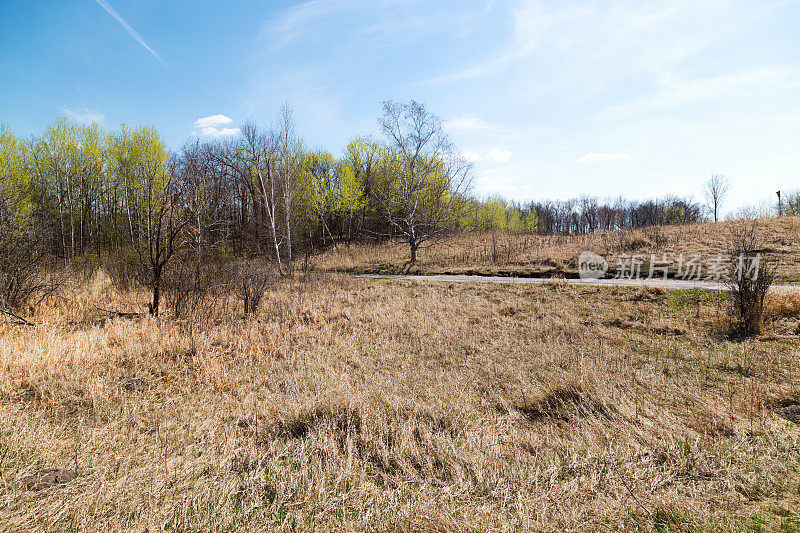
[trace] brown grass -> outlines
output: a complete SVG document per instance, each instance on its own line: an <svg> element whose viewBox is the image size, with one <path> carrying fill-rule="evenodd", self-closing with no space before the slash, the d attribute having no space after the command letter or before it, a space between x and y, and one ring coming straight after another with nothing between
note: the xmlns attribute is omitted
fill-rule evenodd
<svg viewBox="0 0 800 533"><path fill-rule="evenodd" d="M411 268L412 273L433 274L472 274L541 277L562 276L577 277L577 258L582 251L591 250L604 256L613 271L621 254L640 255L644 261L642 273L648 275L650 254L655 254L659 260L663 254L675 262L681 253L687 261L691 256L700 255L703 261L720 253L727 253L727 239L734 221L686 225L574 236L542 236L519 234L467 234L433 247L420 250L418 264ZM343 245L315 256L310 265L313 270L328 271L375 273L396 273L407 271L408 246L393 244L376 245L371 244ZM788 216L760 221L766 232L768 246L763 252L778 260L778 282L800 282L800 216ZM675 265L669 274L674 275Z"/></svg>
<svg viewBox="0 0 800 533"><path fill-rule="evenodd" d="M772 331L779 333L800 334L800 304L800 292L796 291L782 291L769 294L766 300L764 311L765 320L772 323Z"/></svg>
<svg viewBox="0 0 800 533"><path fill-rule="evenodd" d="M427 530L714 530L800 528L800 429L783 411L800 402L800 372L797 335L766 336L734 342L716 335L713 325L719 312L712 300L685 294L586 287L407 283L332 278L286 284L268 294L259 314L247 319L224 297L196 326L168 318L110 319L94 308L141 310L148 297L143 292L117 290L102 274L38 311L35 327L0 325L0 455L2 466L0 525L6 530ZM28 482L33 474L54 468L75 471L77 476L45 489Z"/></svg>
<svg viewBox="0 0 800 533"><path fill-rule="evenodd" d="M765 303L765 314L769 317L777 317L800 318L800 292L794 291L785 291L780 293L770 294Z"/></svg>

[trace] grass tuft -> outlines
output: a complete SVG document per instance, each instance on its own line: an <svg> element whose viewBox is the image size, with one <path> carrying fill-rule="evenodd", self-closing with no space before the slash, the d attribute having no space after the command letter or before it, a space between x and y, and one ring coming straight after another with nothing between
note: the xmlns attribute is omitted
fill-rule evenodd
<svg viewBox="0 0 800 533"><path fill-rule="evenodd" d="M599 401L580 387L575 385L558 386L549 390L543 395L530 401L526 400L519 404L512 406L530 421L535 422L541 420L558 420L568 422L580 418L591 416L600 416L610 418L610 411Z"/></svg>

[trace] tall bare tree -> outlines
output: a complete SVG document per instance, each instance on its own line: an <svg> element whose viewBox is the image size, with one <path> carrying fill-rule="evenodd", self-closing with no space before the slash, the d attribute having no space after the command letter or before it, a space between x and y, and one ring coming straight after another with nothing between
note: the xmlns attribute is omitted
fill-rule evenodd
<svg viewBox="0 0 800 533"><path fill-rule="evenodd" d="M410 251L410 263L416 263L418 250L439 243L457 230L459 220L467 205L472 183L471 165L457 152L443 129L441 119L416 102L402 103L387 101L383 103L383 115L378 121L387 141L383 148L384 152L382 175L372 191L390 228L390 233L384 235L394 241L408 243Z"/></svg>
<svg viewBox="0 0 800 533"><path fill-rule="evenodd" d="M705 184L704 191L708 208L713 214L715 224L718 220L718 213L724 202L730 187L730 182L728 178L720 174L712 174Z"/></svg>
<svg viewBox="0 0 800 533"><path fill-rule="evenodd" d="M301 144L296 135L295 130L293 114L289 105L285 103L279 113L276 127L273 132L277 152L275 174L282 196L284 225L283 230L285 241L285 275L291 275L293 254L292 227L292 215L295 184L301 163L302 155L302 149Z"/></svg>
<svg viewBox="0 0 800 533"><path fill-rule="evenodd" d="M242 142L235 147L236 168L240 177L254 189L254 200L257 204L257 217L262 218L265 213L278 272L282 275L286 273L282 259L281 247L282 241L279 225L280 224L278 203L280 194L276 165L277 137L271 132L262 132L253 124L247 124L242 127Z"/></svg>
<svg viewBox="0 0 800 533"><path fill-rule="evenodd" d="M215 148L215 161L229 172L248 190L253 203L253 217L257 227L265 228L278 272L283 276L291 274L293 254L292 241L293 206L295 181L301 162L301 150L300 143L295 134L293 118L289 106L284 106L278 116L276 125L269 131L260 130L253 122L242 125L240 139Z"/></svg>

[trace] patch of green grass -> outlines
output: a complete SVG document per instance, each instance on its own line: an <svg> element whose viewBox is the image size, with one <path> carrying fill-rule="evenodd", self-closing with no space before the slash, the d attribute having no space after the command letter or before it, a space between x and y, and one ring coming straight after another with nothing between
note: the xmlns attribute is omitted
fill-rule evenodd
<svg viewBox="0 0 800 533"><path fill-rule="evenodd" d="M675 309L691 309L697 306L698 302L702 305L716 305L723 304L727 299L727 293L723 291L716 291L700 289L692 289L688 290L671 291L670 296L668 301L670 306Z"/></svg>

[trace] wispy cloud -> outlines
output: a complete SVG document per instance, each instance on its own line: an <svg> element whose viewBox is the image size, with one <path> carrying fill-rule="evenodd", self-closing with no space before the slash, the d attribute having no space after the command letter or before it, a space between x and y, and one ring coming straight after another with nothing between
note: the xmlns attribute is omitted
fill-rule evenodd
<svg viewBox="0 0 800 533"><path fill-rule="evenodd" d="M465 116L457 117L450 119L445 122L445 128L449 130L464 131L483 131L496 129L494 127L487 123L481 118L473 115L467 115Z"/></svg>
<svg viewBox="0 0 800 533"><path fill-rule="evenodd" d="M87 109L79 110L75 110L68 108L62 108L62 112L70 119L85 124L102 124L106 117L101 113Z"/></svg>
<svg viewBox="0 0 800 533"><path fill-rule="evenodd" d="M597 78L596 83L606 78L617 79L620 72L629 71L647 72L659 79L669 77L676 64L688 58L697 56L718 42L721 37L733 34L760 17L785 4L785 0L766 0L756 14L746 3L723 0L710 0L698 3L691 0L674 0L668 3L657 0L643 0L637 3L619 3L601 0L596 2L544 2L540 0L520 0L510 11L513 27L510 37L504 44L461 68L426 81L423 85L437 85L490 76L509 69L521 69L535 61L540 65L558 65L559 70L549 86L569 84L575 78Z"/></svg>
<svg viewBox="0 0 800 533"><path fill-rule="evenodd" d="M752 102L756 98L768 99L777 94L800 88L800 64L791 66L765 67L751 68L716 76L697 78L673 78L665 82L655 91L650 94L629 102L608 107L597 117L617 119L636 116L703 103L736 102Z"/></svg>
<svg viewBox="0 0 800 533"><path fill-rule="evenodd" d="M192 135L198 135L214 137L219 137L236 135L240 133L240 128L220 127L225 125L233 123L233 119L221 114L217 114L197 119L194 123L195 129Z"/></svg>
<svg viewBox="0 0 800 533"><path fill-rule="evenodd" d="M298 39L308 32L313 31L314 27L319 21L328 19L354 7L356 3L352 0L340 2L332 2L328 0L312 0L289 8L278 17L269 22L262 31L261 37L268 41L272 50L281 48Z"/></svg>
<svg viewBox="0 0 800 533"><path fill-rule="evenodd" d="M613 161L617 161L630 160L631 156L625 153L588 153L576 161L577 163L594 162Z"/></svg>
<svg viewBox="0 0 800 533"><path fill-rule="evenodd" d="M162 59L144 40L137 31L128 24L106 0L96 0L97 3L107 12L119 22L134 39L138 42L157 60L164 66L167 67L166 63Z"/></svg>
<svg viewBox="0 0 800 533"><path fill-rule="evenodd" d="M445 22L464 24L465 20L460 14L434 4L418 0L311 0L289 7L267 22L259 37L271 52L288 46L311 41L324 41L330 46L357 39L358 43L352 43L362 57L371 50L361 50L364 39L370 40L370 48L395 48L418 38L427 32L438 31ZM339 34L337 39L329 39L332 28ZM340 39L346 35L350 39Z"/></svg>
<svg viewBox="0 0 800 533"><path fill-rule="evenodd" d="M496 149L492 149L485 152L480 152L468 151L463 154L466 159L471 162L508 163L514 153L508 150Z"/></svg>

